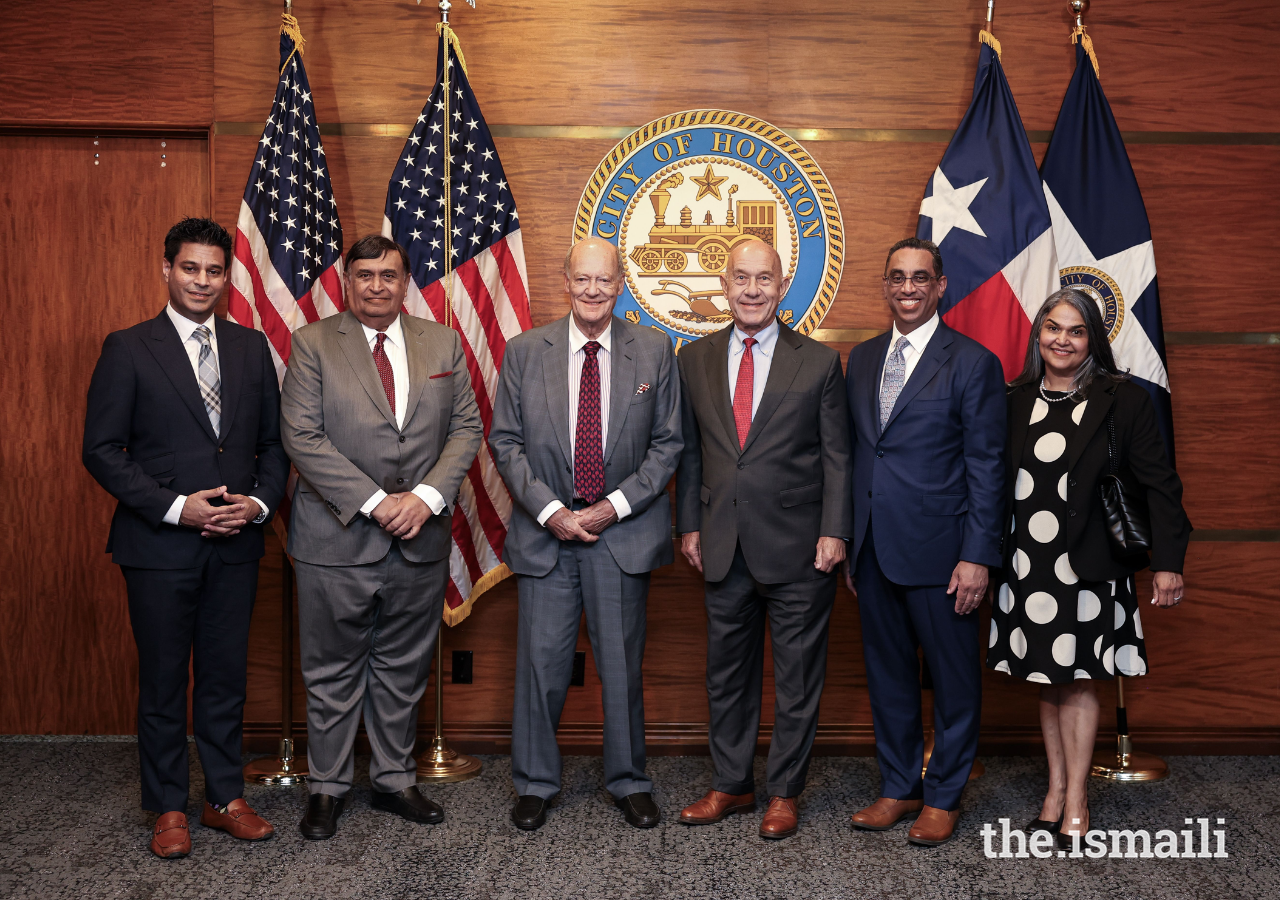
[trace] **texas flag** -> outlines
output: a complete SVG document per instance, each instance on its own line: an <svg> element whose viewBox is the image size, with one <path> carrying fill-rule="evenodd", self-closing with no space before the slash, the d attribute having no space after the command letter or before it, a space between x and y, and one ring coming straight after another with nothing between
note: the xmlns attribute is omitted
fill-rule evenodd
<svg viewBox="0 0 1280 900"><path fill-rule="evenodd" d="M1170 462L1174 459L1171 402L1151 231L1142 196L1119 129L1085 48L1077 46L1077 66L1065 96L1040 173L1053 224L1053 232L1063 286L1076 288L1091 296L1100 307L1118 365L1151 394Z"/></svg>
<svg viewBox="0 0 1280 900"><path fill-rule="evenodd" d="M1051 218L1027 135L996 52L988 43L982 43L971 104L926 188L916 235L940 246L948 285L938 309L945 323L980 342L1000 357L1006 380L1012 380L1023 368L1032 319L1048 295L1060 287Z"/></svg>

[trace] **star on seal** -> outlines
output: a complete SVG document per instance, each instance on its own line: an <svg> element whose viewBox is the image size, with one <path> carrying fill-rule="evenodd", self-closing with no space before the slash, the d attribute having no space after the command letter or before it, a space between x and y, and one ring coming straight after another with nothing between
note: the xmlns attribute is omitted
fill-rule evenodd
<svg viewBox="0 0 1280 900"><path fill-rule="evenodd" d="M698 186L698 192L695 198L695 202L707 195L712 195L718 200L722 200L719 185L728 180L728 176L715 176L711 165L708 164L704 176L692 176L690 180Z"/></svg>

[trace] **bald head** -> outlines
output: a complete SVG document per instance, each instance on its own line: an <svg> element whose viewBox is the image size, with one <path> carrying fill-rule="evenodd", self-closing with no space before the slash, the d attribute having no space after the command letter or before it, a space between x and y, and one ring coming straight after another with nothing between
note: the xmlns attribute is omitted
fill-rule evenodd
<svg viewBox="0 0 1280 900"><path fill-rule="evenodd" d="M753 239L734 246L729 253L724 274L720 276L722 288L737 327L745 334L750 336L769 326L789 285L789 279L784 277L780 256L772 246L758 239Z"/></svg>
<svg viewBox="0 0 1280 900"><path fill-rule="evenodd" d="M590 237L579 242L571 248L565 259L565 286L571 302L571 312L578 329L591 340L599 337L609 325L614 305L622 287L624 269L618 249L612 244L598 237Z"/></svg>
<svg viewBox="0 0 1280 900"><path fill-rule="evenodd" d="M726 262L726 273L733 273L736 261L748 259L765 263L779 280L782 275L782 265L780 255L773 246L757 238L753 238L736 245L731 249Z"/></svg>
<svg viewBox="0 0 1280 900"><path fill-rule="evenodd" d="M624 264L621 249L602 238L593 236L579 241L571 246L564 260L564 272L567 277L571 275L575 257L585 253L597 257L601 255L611 256L614 267L614 273L620 280L624 271Z"/></svg>

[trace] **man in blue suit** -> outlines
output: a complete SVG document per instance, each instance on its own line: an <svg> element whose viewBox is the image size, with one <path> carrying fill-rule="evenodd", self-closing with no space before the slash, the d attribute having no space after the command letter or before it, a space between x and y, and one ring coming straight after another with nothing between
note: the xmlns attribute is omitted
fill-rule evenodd
<svg viewBox="0 0 1280 900"><path fill-rule="evenodd" d="M920 813L907 840L930 847L948 840L954 832L962 793L976 754L980 719L981 686L977 608L988 587L988 567L1000 566L1006 426L1005 389L1000 362L993 353L941 322L936 310L947 285L940 252L933 242L912 238L895 243L887 259L883 290L895 321L891 331L856 347L848 358L847 387L853 434L854 537L845 576L859 603L866 668L882 781L881 798L852 817L855 828L886 830L911 813ZM922 778L923 748L918 646L934 678L935 743L928 771Z"/></svg>

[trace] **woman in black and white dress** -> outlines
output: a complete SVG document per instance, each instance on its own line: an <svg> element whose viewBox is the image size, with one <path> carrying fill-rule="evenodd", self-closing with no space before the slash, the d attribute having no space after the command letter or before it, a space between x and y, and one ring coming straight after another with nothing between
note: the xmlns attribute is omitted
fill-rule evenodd
<svg viewBox="0 0 1280 900"><path fill-rule="evenodd" d="M1024 370L1009 390L1008 506L1004 577L997 582L989 638L988 667L1040 685L1040 715L1051 779L1039 816L1027 828L1083 835L1089 827L1087 784L1100 712L1094 682L1147 673L1147 660L1133 574L1150 565L1154 575L1154 605L1175 606L1183 599L1182 567L1191 528L1181 504L1182 484L1168 461L1149 395L1117 369L1098 307L1084 294L1067 288L1049 296L1033 323ZM1144 499L1150 514L1152 552L1118 557L1111 547L1099 485L1110 469L1109 432L1113 426L1125 496Z"/></svg>

